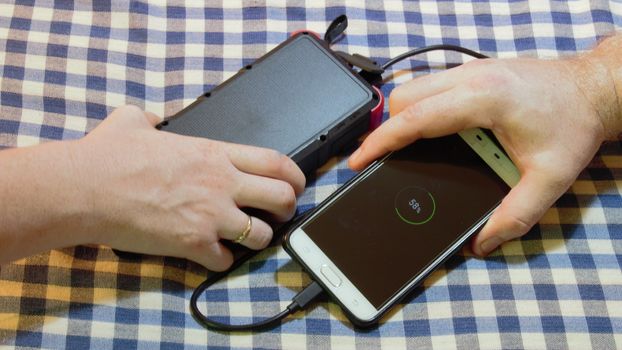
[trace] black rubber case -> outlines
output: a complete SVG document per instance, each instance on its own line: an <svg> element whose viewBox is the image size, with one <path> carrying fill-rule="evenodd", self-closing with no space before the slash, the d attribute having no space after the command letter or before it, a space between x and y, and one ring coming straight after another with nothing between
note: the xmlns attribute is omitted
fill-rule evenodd
<svg viewBox="0 0 622 350"><path fill-rule="evenodd" d="M180 134L274 149L291 157L306 174L313 172L332 156L353 145L359 137L369 129L370 112L379 102L379 97L369 84L365 81L330 50L325 43L309 33L303 32L293 36L252 64L245 67L232 77L211 91L201 96L193 103L158 126L162 130Z"/></svg>

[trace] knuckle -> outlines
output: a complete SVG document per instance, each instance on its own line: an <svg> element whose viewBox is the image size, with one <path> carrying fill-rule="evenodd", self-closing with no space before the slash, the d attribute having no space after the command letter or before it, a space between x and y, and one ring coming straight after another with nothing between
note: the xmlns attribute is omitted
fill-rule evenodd
<svg viewBox="0 0 622 350"><path fill-rule="evenodd" d="M272 239L273 233L271 228L266 224L267 225L261 225L266 227L261 230L261 232L258 236L257 241L257 247L258 249L262 249L268 246Z"/></svg>
<svg viewBox="0 0 622 350"><path fill-rule="evenodd" d="M408 102L408 92L406 87L402 85L395 87L390 94L388 99L390 108L394 108Z"/></svg>
<svg viewBox="0 0 622 350"><path fill-rule="evenodd" d="M210 245L214 243L215 239L210 239L211 235L201 235L196 233L194 234L187 235L182 238L182 244L192 251L201 251L205 249Z"/></svg>
<svg viewBox="0 0 622 350"><path fill-rule="evenodd" d="M299 173L298 172L297 165L287 156L283 154L280 154L279 164L280 162L278 174L282 176L284 177L282 178L290 178L296 175L293 174Z"/></svg>
<svg viewBox="0 0 622 350"><path fill-rule="evenodd" d="M138 106L130 104L127 104L118 108L126 112L137 113L141 113L143 112Z"/></svg>
<svg viewBox="0 0 622 350"><path fill-rule="evenodd" d="M125 119L126 118L130 118L134 121L139 121L145 118L145 115L142 109L134 105L125 105L123 106L118 108L119 113L123 115Z"/></svg>
<svg viewBox="0 0 622 350"><path fill-rule="evenodd" d="M210 270L215 271L223 271L228 269L233 264L234 260L233 255L227 248L223 247L219 241L206 245L205 249L198 251L190 251L185 255L190 259L196 261Z"/></svg>
<svg viewBox="0 0 622 350"><path fill-rule="evenodd" d="M529 224L529 223L526 219L519 217L515 215L510 215L506 218L509 231L513 235L510 237L502 237L507 240L522 236L528 232L532 228L533 224Z"/></svg>
<svg viewBox="0 0 622 350"><path fill-rule="evenodd" d="M219 142L206 139L195 139L195 143L201 152L198 153L201 154L206 158L221 157L223 152L221 151Z"/></svg>
<svg viewBox="0 0 622 350"><path fill-rule="evenodd" d="M205 220L199 219L191 224L189 228L188 226L183 233L177 236L183 246L192 251L202 251L209 248L213 244L218 242L219 238L216 229L217 225L215 223Z"/></svg>
<svg viewBox="0 0 622 350"><path fill-rule="evenodd" d="M291 213L295 212L296 204L296 197L294 189L288 184L283 184L277 193L277 204L282 208L284 212Z"/></svg>
<svg viewBox="0 0 622 350"><path fill-rule="evenodd" d="M569 175L560 170L560 166L561 164L561 169L577 167L571 161L567 160L560 162L560 157L554 154L550 154L539 159L542 163L546 164L546 170L539 173L539 175L546 187L546 194L550 199L551 203L567 191L576 179L576 174ZM543 206L542 212L548 208Z"/></svg>
<svg viewBox="0 0 622 350"><path fill-rule="evenodd" d="M218 172L208 172L204 175L216 176L214 175L223 175L224 178L229 178L236 168L233 165L227 155L223 150L221 143L210 140L199 139L195 141L200 152L196 152L197 156L195 160L199 162L203 168L208 164L218 167ZM187 157L195 157L192 154L188 154Z"/></svg>
<svg viewBox="0 0 622 350"><path fill-rule="evenodd" d="M506 89L510 82L509 78L503 72L495 71L488 71L474 77L469 81L468 85L471 90L478 91L482 91L486 93L492 92L496 92L503 93Z"/></svg>
<svg viewBox="0 0 622 350"><path fill-rule="evenodd" d="M494 64L496 60L494 59L473 59L461 65L462 69L471 69L484 67L488 67Z"/></svg>
<svg viewBox="0 0 622 350"><path fill-rule="evenodd" d="M230 268L234 261L232 256L227 255L216 260L212 261L208 261L208 262L204 264L210 270L219 272L220 271L224 271Z"/></svg>
<svg viewBox="0 0 622 350"><path fill-rule="evenodd" d="M408 106L400 113L400 117L402 118L404 122L408 124L412 123L416 123L422 117L423 113L423 111L420 104L416 103Z"/></svg>
<svg viewBox="0 0 622 350"><path fill-rule="evenodd" d="M496 63L490 65L492 69L487 69L473 78L468 82L468 86L471 90L483 95L491 95L499 98L503 98L514 95L521 84L521 77L506 63Z"/></svg>
<svg viewBox="0 0 622 350"><path fill-rule="evenodd" d="M285 173L287 170L289 158L281 153L275 150L268 150L265 157L266 159L266 164L270 173L278 175Z"/></svg>

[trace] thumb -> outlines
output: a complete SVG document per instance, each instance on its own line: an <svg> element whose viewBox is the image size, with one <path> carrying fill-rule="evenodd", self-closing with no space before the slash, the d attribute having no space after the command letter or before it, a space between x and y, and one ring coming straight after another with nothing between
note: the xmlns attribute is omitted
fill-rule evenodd
<svg viewBox="0 0 622 350"><path fill-rule="evenodd" d="M517 185L507 195L480 232L472 242L472 251L479 256L484 256L495 250L500 244L523 235L529 231L541 218L548 209L567 189L569 185L540 172L533 171L525 173Z"/></svg>

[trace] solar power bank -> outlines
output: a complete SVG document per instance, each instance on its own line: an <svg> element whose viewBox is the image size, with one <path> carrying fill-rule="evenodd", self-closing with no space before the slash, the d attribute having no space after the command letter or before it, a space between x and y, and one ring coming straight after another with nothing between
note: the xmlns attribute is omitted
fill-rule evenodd
<svg viewBox="0 0 622 350"><path fill-rule="evenodd" d="M369 129L371 111L380 104L381 96L340 58L333 53L325 42L309 32L301 32L294 35L251 65L247 65L232 77L211 91L201 96L193 103L158 126L161 130L180 134L274 149L291 157L306 174L313 172L329 158L347 147L352 146L361 135Z"/></svg>

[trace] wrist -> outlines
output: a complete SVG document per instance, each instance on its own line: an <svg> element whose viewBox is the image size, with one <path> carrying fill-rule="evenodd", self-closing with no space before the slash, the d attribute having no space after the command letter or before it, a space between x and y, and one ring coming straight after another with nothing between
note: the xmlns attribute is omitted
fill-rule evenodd
<svg viewBox="0 0 622 350"><path fill-rule="evenodd" d="M66 186L66 190L69 194L69 200L67 201L66 216L68 217L67 224L70 230L79 233L79 242L74 242L77 244L89 244L98 243L99 232L96 223L96 214L94 210L94 204L95 194L92 188L97 178L97 174L91 174L88 170L88 163L85 162L85 155L83 142L80 140L62 142L66 170L58 181Z"/></svg>
<svg viewBox="0 0 622 350"><path fill-rule="evenodd" d="M52 249L90 243L90 231L85 229L82 223L88 210L82 196L80 186L75 182L76 175L73 168L69 142L51 142L37 146L7 150L0 152L0 188L0 223L0 243L0 263L13 260Z"/></svg>
<svg viewBox="0 0 622 350"><path fill-rule="evenodd" d="M131 157L123 159L111 156L110 144L99 142L89 136L73 142L70 146L70 151L73 155L73 165L76 181L76 189L80 197L77 202L81 203L83 210L80 222L83 231L91 244L99 244L113 247L117 247L119 238L127 234L132 226L134 217L128 213L131 209L129 196L126 189L125 182L140 181L139 177L136 173L124 172L126 166L131 163Z"/></svg>
<svg viewBox="0 0 622 350"><path fill-rule="evenodd" d="M47 222L42 222L42 229L48 232L57 245L51 248L94 243L94 231L90 221L92 211L88 194L85 184L90 180L85 178L76 155L76 151L79 147L77 141L64 141L62 142L52 142L39 146L37 165L47 166L49 171L45 176L45 184L41 187L45 194L46 199L42 198L40 203L42 211L49 213Z"/></svg>
<svg viewBox="0 0 622 350"><path fill-rule="evenodd" d="M100 244L109 245L107 234L111 231L112 221L108 212L111 211L112 205L104 200L111 189L102 184L106 177L106 173L110 165L106 163L106 158L99 154L99 150L83 138L66 144L71 176L73 183L73 203L78 205L70 210L76 216L73 221L82 234L82 244Z"/></svg>
<svg viewBox="0 0 622 350"><path fill-rule="evenodd" d="M605 40L595 49L591 52L580 56L570 61L575 81L578 87L593 106L598 116L603 129L604 139L609 140L617 140L622 132L622 109L620 98L622 91L622 62L619 58L622 53L622 36L618 35Z"/></svg>

